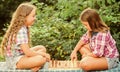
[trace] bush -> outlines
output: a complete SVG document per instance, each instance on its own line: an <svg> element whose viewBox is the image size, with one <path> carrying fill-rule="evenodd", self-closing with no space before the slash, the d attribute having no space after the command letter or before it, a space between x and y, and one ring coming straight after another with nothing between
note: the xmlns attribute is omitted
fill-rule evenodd
<svg viewBox="0 0 120 72"><path fill-rule="evenodd" d="M118 29L119 25L116 25L119 23L119 14L120 16L119 9L119 5L120 3L115 1L115 0L104 1L98 0L97 1L93 0L79 0L81 1L75 0L69 0L71 1L63 0L57 0L59 1L53 0L55 3L54 5L52 2L52 5L49 1L47 2L39 2L36 0L31 1L38 7L37 16L37 20L34 26L31 30L32 32L32 42L33 46L40 44L44 45L47 49L47 50L50 54L52 58L57 59L61 59L65 60L66 59L70 59L70 57L69 57L71 52L77 43L79 39L85 31L84 27L81 24L79 20L79 15L83 9L89 7L97 9L103 20L110 26L111 30L113 36L117 42L118 47L120 47L120 41L119 36L120 34ZM116 27L116 31L115 29ZM114 7L116 8L113 8Z"/></svg>
<svg viewBox="0 0 120 72"><path fill-rule="evenodd" d="M78 27L77 29L73 24L65 23L61 20L53 17L54 18L50 17L49 19L39 21L39 19L37 24L36 22L36 24L32 29L31 27L32 31L32 43L33 45L37 45L41 44L45 46L52 57L52 58L57 59L67 59L71 58L69 57L71 52L76 44L79 38L80 35L81 37L82 31L83 31L85 30L81 27L83 26L80 26L81 28ZM41 23L41 26L37 26L38 24L40 25Z"/></svg>

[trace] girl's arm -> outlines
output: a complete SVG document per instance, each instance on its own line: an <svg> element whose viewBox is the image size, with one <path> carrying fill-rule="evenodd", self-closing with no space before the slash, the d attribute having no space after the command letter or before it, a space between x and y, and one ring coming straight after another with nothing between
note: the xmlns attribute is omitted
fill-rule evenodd
<svg viewBox="0 0 120 72"><path fill-rule="evenodd" d="M44 56L44 54L42 53L40 54L35 52L31 50L30 49L27 43L23 44L20 45L20 46L23 51L25 54L25 55L30 57L33 56L40 55Z"/></svg>
<svg viewBox="0 0 120 72"><path fill-rule="evenodd" d="M77 60L77 51L81 49L80 48L84 45L84 42L80 40L79 41L74 49L71 54L71 56L70 56L72 61Z"/></svg>
<svg viewBox="0 0 120 72"><path fill-rule="evenodd" d="M83 45L88 43L89 40L88 37L89 39L88 34L88 30L81 38L77 44L73 51L77 52L79 49L80 51L80 49Z"/></svg>
<svg viewBox="0 0 120 72"><path fill-rule="evenodd" d="M71 60L77 60L77 51L80 50L80 49L83 45L88 43L89 39L88 38L87 31L81 38L77 44L72 52L70 58L71 56Z"/></svg>
<svg viewBox="0 0 120 72"><path fill-rule="evenodd" d="M85 43L81 40L79 40L79 41L75 47L73 51L76 52L79 50L80 50L80 49Z"/></svg>
<svg viewBox="0 0 120 72"><path fill-rule="evenodd" d="M98 56L92 53L88 53L90 54L87 54L87 56L91 56L92 57L97 58Z"/></svg>

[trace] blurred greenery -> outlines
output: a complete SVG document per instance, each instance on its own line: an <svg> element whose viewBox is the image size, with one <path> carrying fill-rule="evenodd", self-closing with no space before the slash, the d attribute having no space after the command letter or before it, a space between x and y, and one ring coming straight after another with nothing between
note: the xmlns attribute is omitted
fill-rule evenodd
<svg viewBox="0 0 120 72"><path fill-rule="evenodd" d="M20 3L22 2L26 2L25 1L25 0L0 0L0 36L4 34L5 33L3 29L7 26L5 25L8 24L10 22L12 14ZM31 0L27 0L26 1L30 1Z"/></svg>
<svg viewBox="0 0 120 72"><path fill-rule="evenodd" d="M49 54L50 52L51 58L65 60L69 60L70 58L70 54L73 49L82 35L86 31L84 27L82 25L79 20L79 16L81 12L82 11L86 8L88 8L88 7L96 9L100 15L107 25L111 28L111 32L117 43L117 45L120 52L120 1L118 0L31 0L32 3L37 6L38 10L37 11L37 19L35 23L31 28L31 36L32 44L33 46L38 45L40 44L45 46L47 49L47 50ZM2 39L3 35L0 36L0 42ZM4 23L5 26L9 21L5 22ZM79 56L78 56L80 60L80 54L78 53ZM2 29L4 30L4 29L6 30L4 26ZM11 0L11 2L12 2L14 3L15 2ZM10 16L11 19L11 14L9 14ZM12 10L9 12L13 12ZM16 4L15 8L17 6ZM1 7L1 3L0 5Z"/></svg>

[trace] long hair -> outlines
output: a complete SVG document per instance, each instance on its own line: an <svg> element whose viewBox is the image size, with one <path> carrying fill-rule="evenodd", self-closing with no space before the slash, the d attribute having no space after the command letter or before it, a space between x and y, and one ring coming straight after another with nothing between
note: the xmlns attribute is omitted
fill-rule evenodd
<svg viewBox="0 0 120 72"><path fill-rule="evenodd" d="M105 31L109 30L109 28L102 20L96 10L88 8L86 9L82 12L80 16L80 20L84 22L88 22L89 25L93 32L107 32Z"/></svg>
<svg viewBox="0 0 120 72"><path fill-rule="evenodd" d="M11 46L14 42L15 44L16 36L18 32L21 28L21 27L25 25L25 20L26 16L28 16L34 8L35 9L37 8L33 5L27 2L28 3L23 3L19 5L15 12L13 14L12 19L10 23L10 27L9 25L8 29L5 34L1 43L0 49L1 47L2 51L2 55L4 53L4 49L6 52L7 50L11 51L11 47L10 49L7 49L8 44ZM29 39L28 43L30 43L29 28L28 29L28 39L29 37L28 41Z"/></svg>

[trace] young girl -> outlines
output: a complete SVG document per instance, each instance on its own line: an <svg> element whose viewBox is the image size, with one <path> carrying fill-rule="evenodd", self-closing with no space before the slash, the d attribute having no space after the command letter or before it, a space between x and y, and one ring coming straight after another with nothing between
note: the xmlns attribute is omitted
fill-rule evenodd
<svg viewBox="0 0 120 72"><path fill-rule="evenodd" d="M29 69L29 68L33 70L34 71L36 71L44 65L44 63L50 60L50 55L46 53L46 48L44 46L40 45L30 48L30 38L29 29L31 25L33 25L34 20L35 22L36 11L36 7L33 5L29 3L23 3L21 4L20 4L14 13L9 27L7 31L1 44L1 48L3 49L6 54L5 53L7 63L10 63L6 65L10 66L8 67L13 67L19 69L27 69L25 68Z"/></svg>
<svg viewBox="0 0 120 72"><path fill-rule="evenodd" d="M74 49L71 54L71 60L77 60L77 51L81 51L80 52L82 56L82 58L80 62L80 66L83 70L87 71L92 70L99 70L110 69L118 66L119 60L118 61L119 55L118 51L117 49L115 40L113 39L110 33L109 28L101 19L98 13L93 9L88 8L84 10L81 14L80 19L82 23L85 27L87 30L87 31L82 37L80 41L79 41Z"/></svg>

